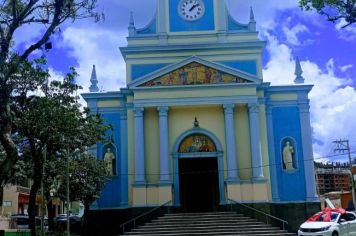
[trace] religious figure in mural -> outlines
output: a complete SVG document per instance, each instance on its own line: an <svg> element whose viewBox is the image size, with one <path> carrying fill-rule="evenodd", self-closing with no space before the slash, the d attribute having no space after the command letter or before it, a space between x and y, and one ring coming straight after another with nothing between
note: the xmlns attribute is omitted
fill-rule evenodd
<svg viewBox="0 0 356 236"><path fill-rule="evenodd" d="M189 147L188 152L198 152L200 148L202 145L202 143L199 136L193 136L193 141L191 146Z"/></svg>
<svg viewBox="0 0 356 236"><path fill-rule="evenodd" d="M207 67L205 69L205 75L204 84L210 84L211 82L211 78L212 74L211 70Z"/></svg>
<svg viewBox="0 0 356 236"><path fill-rule="evenodd" d="M199 134L194 134L190 136L189 136L184 139L180 145L179 150L179 152L183 153L196 152L215 152L216 150L215 144L213 142L210 138L205 135Z"/></svg>
<svg viewBox="0 0 356 236"><path fill-rule="evenodd" d="M104 156L104 161L106 165L106 167L108 171L111 174L109 175L114 175L113 166L113 161L115 160L115 156L113 152L112 153L111 148L107 148L107 150Z"/></svg>
<svg viewBox="0 0 356 236"><path fill-rule="evenodd" d="M184 67L183 67L179 69L179 77L181 81L182 85L187 85L188 83L188 72L185 71Z"/></svg>
<svg viewBox="0 0 356 236"><path fill-rule="evenodd" d="M202 139L202 144L200 148L199 147L199 152L210 152L210 150L207 139L205 138Z"/></svg>
<svg viewBox="0 0 356 236"><path fill-rule="evenodd" d="M288 140L283 148L282 156L283 154L283 162L286 170L292 170L294 169L293 164L293 156L294 150L293 146L291 146L289 141Z"/></svg>
<svg viewBox="0 0 356 236"><path fill-rule="evenodd" d="M216 73L214 77L215 81L215 83L223 83L222 76L222 75L220 71L216 71Z"/></svg>

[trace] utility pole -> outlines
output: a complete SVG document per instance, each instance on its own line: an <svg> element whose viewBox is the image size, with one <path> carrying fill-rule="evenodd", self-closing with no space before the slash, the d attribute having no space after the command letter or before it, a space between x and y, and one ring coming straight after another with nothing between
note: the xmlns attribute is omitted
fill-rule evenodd
<svg viewBox="0 0 356 236"><path fill-rule="evenodd" d="M69 155L70 157L69 149L67 149L66 169L66 202L67 214L66 231L66 235L69 236L70 236L70 217L69 206L70 208L69 201L69 168Z"/></svg>
<svg viewBox="0 0 356 236"><path fill-rule="evenodd" d="M44 193L44 182L45 170L45 166L47 150L47 146L45 145L43 148L43 156L42 173L41 190L41 196L42 200L41 205L41 236L44 236L44 221L45 209L45 205L44 198L45 200Z"/></svg>
<svg viewBox="0 0 356 236"><path fill-rule="evenodd" d="M349 161L349 166L351 174L352 194L353 203L354 209L356 209L356 205L355 188L355 182L352 170L352 161L350 148L349 144L349 140L340 140L342 139L334 141L332 142L335 143L336 147L334 150L334 152L340 152L344 153L346 151L348 155Z"/></svg>

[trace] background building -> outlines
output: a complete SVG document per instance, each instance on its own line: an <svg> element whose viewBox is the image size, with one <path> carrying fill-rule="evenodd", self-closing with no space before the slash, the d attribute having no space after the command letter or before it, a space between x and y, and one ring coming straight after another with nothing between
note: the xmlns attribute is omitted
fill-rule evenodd
<svg viewBox="0 0 356 236"><path fill-rule="evenodd" d="M351 185L351 177L349 165L348 163L329 163L325 164L321 163L315 163L315 170L318 190L320 195L331 192L340 191L350 191Z"/></svg>

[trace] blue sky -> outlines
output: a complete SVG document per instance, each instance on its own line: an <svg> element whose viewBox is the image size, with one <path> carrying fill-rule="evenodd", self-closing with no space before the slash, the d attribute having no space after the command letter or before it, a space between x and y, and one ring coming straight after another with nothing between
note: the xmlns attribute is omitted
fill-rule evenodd
<svg viewBox="0 0 356 236"><path fill-rule="evenodd" d="M328 22L321 16L313 12L304 12L299 9L297 0L227 0L227 6L232 16L241 23L247 23L249 18L249 7L253 7L261 40L268 41L263 55L264 67L264 81L270 81L272 85L293 84L294 74L295 56L300 58L307 84L314 84L314 88L310 94L311 104L311 121L313 130L314 150L315 158L333 155L333 140L343 138L349 139L351 148L356 151L356 90L356 24L345 29L341 29L342 22L335 24ZM100 89L104 91L117 90L121 87L125 87L125 65L118 48L126 45L127 29L130 11L134 13L135 24L137 28L144 27L152 18L155 13L156 5L156 0L99 0L98 10L104 12L105 20L95 24L91 18L73 23L69 22L61 27L61 31L52 37L53 48L48 54L50 70L54 78L62 76L70 66L76 67L80 75L77 81L84 87L84 91L88 91L89 82L92 66L96 65ZM20 48L31 42L42 29L31 26L16 33L16 45ZM341 160L345 157L332 157ZM44 52L38 51L39 55Z"/></svg>

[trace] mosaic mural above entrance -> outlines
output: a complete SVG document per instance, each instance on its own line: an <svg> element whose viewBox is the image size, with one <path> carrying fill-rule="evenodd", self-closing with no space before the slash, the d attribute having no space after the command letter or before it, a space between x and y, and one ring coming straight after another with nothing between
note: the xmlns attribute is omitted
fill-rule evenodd
<svg viewBox="0 0 356 236"><path fill-rule="evenodd" d="M180 146L179 151L181 153L200 152L216 152L216 148L215 145L211 139L205 135L198 134L194 134L190 136L189 136L183 140Z"/></svg>
<svg viewBox="0 0 356 236"><path fill-rule="evenodd" d="M251 81L238 77L234 76L207 66L194 62L189 64L171 72L153 80L147 82L140 86L141 87L163 86L186 85L214 84L242 83L248 83Z"/></svg>

